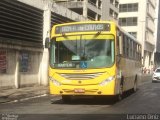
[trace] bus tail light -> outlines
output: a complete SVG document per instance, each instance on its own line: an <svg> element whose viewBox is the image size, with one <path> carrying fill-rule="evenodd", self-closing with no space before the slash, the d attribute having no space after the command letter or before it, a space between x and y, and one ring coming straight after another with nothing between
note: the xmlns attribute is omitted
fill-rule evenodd
<svg viewBox="0 0 160 120"><path fill-rule="evenodd" d="M112 76L103 81L98 85L103 86L104 86L110 82L115 79L115 76Z"/></svg>

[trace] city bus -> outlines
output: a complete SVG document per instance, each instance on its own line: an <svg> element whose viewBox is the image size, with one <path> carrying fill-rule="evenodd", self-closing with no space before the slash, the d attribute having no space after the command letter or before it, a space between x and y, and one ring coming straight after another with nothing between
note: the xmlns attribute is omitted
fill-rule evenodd
<svg viewBox="0 0 160 120"><path fill-rule="evenodd" d="M51 38L46 40L46 46L49 50L50 57L49 58L50 62L49 69L49 80L50 94L57 95L61 95L64 102L70 101L73 96L116 96L120 101L123 97L123 92L130 90L137 91L137 84L140 77L141 69L141 44L132 36L126 32L121 29L117 24L111 21L86 21L84 22L76 22L54 25L51 31Z"/></svg>

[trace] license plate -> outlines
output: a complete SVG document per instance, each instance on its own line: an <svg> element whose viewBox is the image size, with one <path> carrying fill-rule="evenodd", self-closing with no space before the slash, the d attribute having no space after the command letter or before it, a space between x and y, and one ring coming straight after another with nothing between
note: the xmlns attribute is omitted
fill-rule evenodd
<svg viewBox="0 0 160 120"><path fill-rule="evenodd" d="M77 93L85 93L85 89L77 88L79 89L74 89L74 92Z"/></svg>

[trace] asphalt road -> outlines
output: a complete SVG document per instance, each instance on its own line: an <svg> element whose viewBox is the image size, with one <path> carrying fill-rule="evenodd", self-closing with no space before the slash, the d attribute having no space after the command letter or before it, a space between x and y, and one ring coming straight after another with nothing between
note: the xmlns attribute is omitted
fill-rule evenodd
<svg viewBox="0 0 160 120"><path fill-rule="evenodd" d="M111 120L111 118L116 120L120 120L117 118L124 119L136 119L134 118L138 116L132 116L132 114L137 114L141 116L139 117L147 118L147 120L150 118L153 120L160 120L160 107L160 83L153 83L149 82L142 85L141 85L136 93L126 92L125 97L122 101L116 102L109 98L82 98L84 99L79 98L72 100L72 102L67 104L62 102L61 97L46 96L40 98L36 98L20 102L10 103L0 104L0 111L2 120L9 117L17 118L21 120L36 119L38 118L39 120L44 119L51 119L54 117L55 120L74 120L76 117L76 120L85 119L89 120L92 119L101 119L107 118L105 119ZM51 102L51 98L52 100L52 105Z"/></svg>

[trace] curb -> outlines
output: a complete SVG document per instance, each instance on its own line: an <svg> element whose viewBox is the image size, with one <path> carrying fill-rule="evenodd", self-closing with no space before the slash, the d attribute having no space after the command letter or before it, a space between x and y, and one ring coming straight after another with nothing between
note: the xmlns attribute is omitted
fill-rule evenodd
<svg viewBox="0 0 160 120"><path fill-rule="evenodd" d="M44 90L39 93L36 91L31 91L23 93L16 92L13 94L11 94L0 96L0 104L7 103L11 102L22 101L34 98L46 96L50 93L46 90Z"/></svg>
<svg viewBox="0 0 160 120"><path fill-rule="evenodd" d="M1 96L0 99L0 104L3 103L9 102L11 100L6 96Z"/></svg>
<svg viewBox="0 0 160 120"><path fill-rule="evenodd" d="M41 97L48 96L48 94L43 94L39 95L31 96L20 98L15 99L11 98L12 99L8 98L7 99L5 98L0 97L0 104L11 103L23 101L27 100Z"/></svg>

